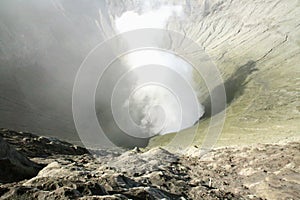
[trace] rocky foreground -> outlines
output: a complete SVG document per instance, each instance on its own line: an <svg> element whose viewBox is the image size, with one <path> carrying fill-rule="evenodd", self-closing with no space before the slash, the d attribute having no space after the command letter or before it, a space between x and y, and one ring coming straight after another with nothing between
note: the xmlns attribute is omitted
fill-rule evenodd
<svg viewBox="0 0 300 200"><path fill-rule="evenodd" d="M146 151L137 149L129 151L105 150L94 151L98 156L92 156L90 152L83 148L51 138L41 137L28 133L21 133L3 129L0 132L0 146L0 182L0 193L1 199L273 199L300 199L300 142L293 142L282 144L261 144L253 146L222 148L214 150L200 157L200 150L196 147L191 148L183 154L173 154L162 148L157 148Z"/></svg>

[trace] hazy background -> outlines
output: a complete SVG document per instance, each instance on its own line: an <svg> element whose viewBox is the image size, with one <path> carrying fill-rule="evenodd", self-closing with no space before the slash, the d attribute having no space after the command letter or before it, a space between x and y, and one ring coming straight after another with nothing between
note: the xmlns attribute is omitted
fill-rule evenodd
<svg viewBox="0 0 300 200"><path fill-rule="evenodd" d="M45 0L2 0L0 6L0 127L16 129L22 131L29 131L75 141L79 140L75 131L72 115L72 89L75 76L78 69L85 56L95 45L114 34L112 25L117 32L126 31L130 27L122 25L130 19L137 21L137 27L142 26L144 21L151 19L156 20L156 14L162 11L168 15L163 15L162 19L171 19L171 23L160 22L150 23L153 27L166 25L168 29L179 31L192 39L202 46L221 72L223 77L227 96L226 122L222 131L222 137L220 141L225 144L235 143L245 143L261 141L276 141L289 137L299 136L299 96L300 28L299 24L300 10L299 0L256 1L240 0L225 1L217 0L153 1L133 0L124 1L118 0L99 1ZM183 8L175 7L172 11L168 8L170 2L182 4ZM201 143L203 134L199 131L197 143ZM167 7L161 7L161 2L168 3ZM110 23L119 17L116 24ZM163 138L157 138L159 145ZM206 117L211 113L205 112Z"/></svg>
<svg viewBox="0 0 300 200"><path fill-rule="evenodd" d="M38 132L36 133L54 136L70 140L79 141L74 126L71 107L72 98L72 87L76 73L81 63L88 52L97 44L103 40L104 36L101 31L99 24L100 19L99 10L105 10L105 6L104 1L60 1L32 0L26 1L12 0L3 0L0 4L0 89L0 127L9 128L25 131Z"/></svg>
<svg viewBox="0 0 300 200"><path fill-rule="evenodd" d="M59 0L45 1L35 0L27 1L1 1L0 16L0 36L1 40L0 47L0 72L1 76L0 83L1 94L0 105L0 127L33 132L39 134L57 137L77 143L79 139L75 131L72 115L72 89L76 73L85 57L96 45L113 35L140 28L165 28L170 17L181 20L185 17L183 5L173 5L156 1L150 3L142 3L128 11L118 11L123 5L110 3L109 8L104 1L69 1ZM159 133L167 133L191 126L196 122L203 113L203 109L197 110L186 95L183 105L177 105L165 91L150 87L134 96L131 102L131 113L137 125L142 126L141 130L135 130L131 127L127 126L129 122L125 115L117 114L129 132L135 132L129 136L121 133L116 124L112 123L113 119L110 108L112 102L108 99L111 93L105 90L97 93L96 100L96 110L99 115L103 114L100 125L114 138L116 143L133 143L129 146L134 146L138 143L146 146L148 139L137 139L133 136L149 137ZM151 65L154 59L157 65L162 64L173 66L174 70L192 81L193 77L191 67L175 58L168 56L162 56L158 53L152 52L144 52L134 55L130 55L118 62L117 66L109 72L109 77L104 78L105 89L112 90L114 85L121 75L134 66L143 65ZM129 105L128 101L130 89L138 82L142 82L141 78L137 74L127 77L122 86L122 93L118 97L120 110L125 112ZM172 69L153 72L146 75L156 77L158 73L166 83L183 90L189 90L184 84L178 82L178 75L172 75ZM162 121L168 121L162 132L157 131L163 127ZM159 38L157 42L164 42ZM101 98L107 99L105 103ZM153 109L150 105L156 105Z"/></svg>

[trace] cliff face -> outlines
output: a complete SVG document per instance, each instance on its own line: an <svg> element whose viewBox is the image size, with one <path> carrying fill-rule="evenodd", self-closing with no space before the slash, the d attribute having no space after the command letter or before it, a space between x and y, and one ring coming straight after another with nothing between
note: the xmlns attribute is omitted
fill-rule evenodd
<svg viewBox="0 0 300 200"><path fill-rule="evenodd" d="M175 5L182 5L184 16L183 20L172 16L165 25L167 29L177 31L192 39L202 46L215 64L221 71L225 84L228 105L225 125L220 140L220 145L278 140L287 137L297 136L299 116L299 106L297 100L299 83L297 79L299 75L300 45L299 19L300 11L298 0L274 1L255 0L257 1L237 0L190 1L186 0ZM81 4L77 2L52 1L48 3L36 1L31 1L26 5L20 2L4 1L1 7L1 23L0 28L1 44L1 75L0 126L39 132L73 141L79 139L75 137L75 130L72 118L71 104L72 88L76 72L87 53L98 43L115 33L113 21L127 11L141 12L141 5L144 1L121 1L116 0L104 2L93 1L89 4ZM170 140L170 135L153 139L150 145L165 144ZM153 1L152 9L159 8L163 1ZM202 130L195 139L197 144L202 141ZM171 1L165 1L169 6ZM203 121L203 128L207 122Z"/></svg>

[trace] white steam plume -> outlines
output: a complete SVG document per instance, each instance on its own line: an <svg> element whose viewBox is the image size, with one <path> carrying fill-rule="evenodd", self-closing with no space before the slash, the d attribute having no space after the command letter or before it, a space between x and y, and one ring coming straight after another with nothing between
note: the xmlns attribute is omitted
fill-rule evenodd
<svg viewBox="0 0 300 200"><path fill-rule="evenodd" d="M164 89L160 88L156 85L152 87L148 85L138 91L127 99L123 105L124 112L129 109L130 105L134 104L135 109L131 109L130 112L134 111L136 113L131 113L131 116L135 122L143 131L142 135L149 136L159 133L162 134L177 131L181 128L185 128L190 126L203 114L203 110L200 111L196 110L189 110L189 116L185 115L181 112L181 106L188 106L177 104L174 96ZM138 29L151 28L164 29L166 26L170 17L174 16L181 17L183 16L183 10L181 5L164 5L155 10L149 9L150 6L145 4L142 13L140 14L134 11L125 11L120 17L115 19L115 26L117 33L121 33ZM186 80L192 81L192 69L190 65L174 55L168 54L155 50L140 50L126 55L122 60L129 69L134 69L142 66L151 65L160 65L170 68L169 72L173 71L179 74ZM164 71L163 74L164 83L174 84L176 80L173 74L168 73L168 71ZM134 84L138 85L142 83L144 78L146 78L136 72L137 80ZM128 119L123 119L120 125L126 126ZM188 104L188 98L184 102L180 102ZM163 42L158 39L157 43ZM149 74L149 76L154 75L156 74Z"/></svg>

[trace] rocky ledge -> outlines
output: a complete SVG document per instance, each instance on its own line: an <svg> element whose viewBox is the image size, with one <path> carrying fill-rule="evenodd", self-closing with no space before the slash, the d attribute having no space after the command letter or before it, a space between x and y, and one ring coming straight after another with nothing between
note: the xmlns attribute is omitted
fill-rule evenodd
<svg viewBox="0 0 300 200"><path fill-rule="evenodd" d="M300 199L300 142L294 142L279 144L262 144L240 147L231 147L216 149L200 157L199 150L196 146L181 154L174 154L162 148L155 148L147 151L137 149L128 151L102 150L97 151L97 155L93 155L83 148L64 142L45 137L40 137L27 133L22 133L1 129L0 134L0 150L0 175L0 199L273 199ZM3 180L6 174L2 171L7 169L3 163L9 163L16 170L10 172L10 179ZM27 167L29 170L27 176L20 176L19 172L26 172Z"/></svg>

